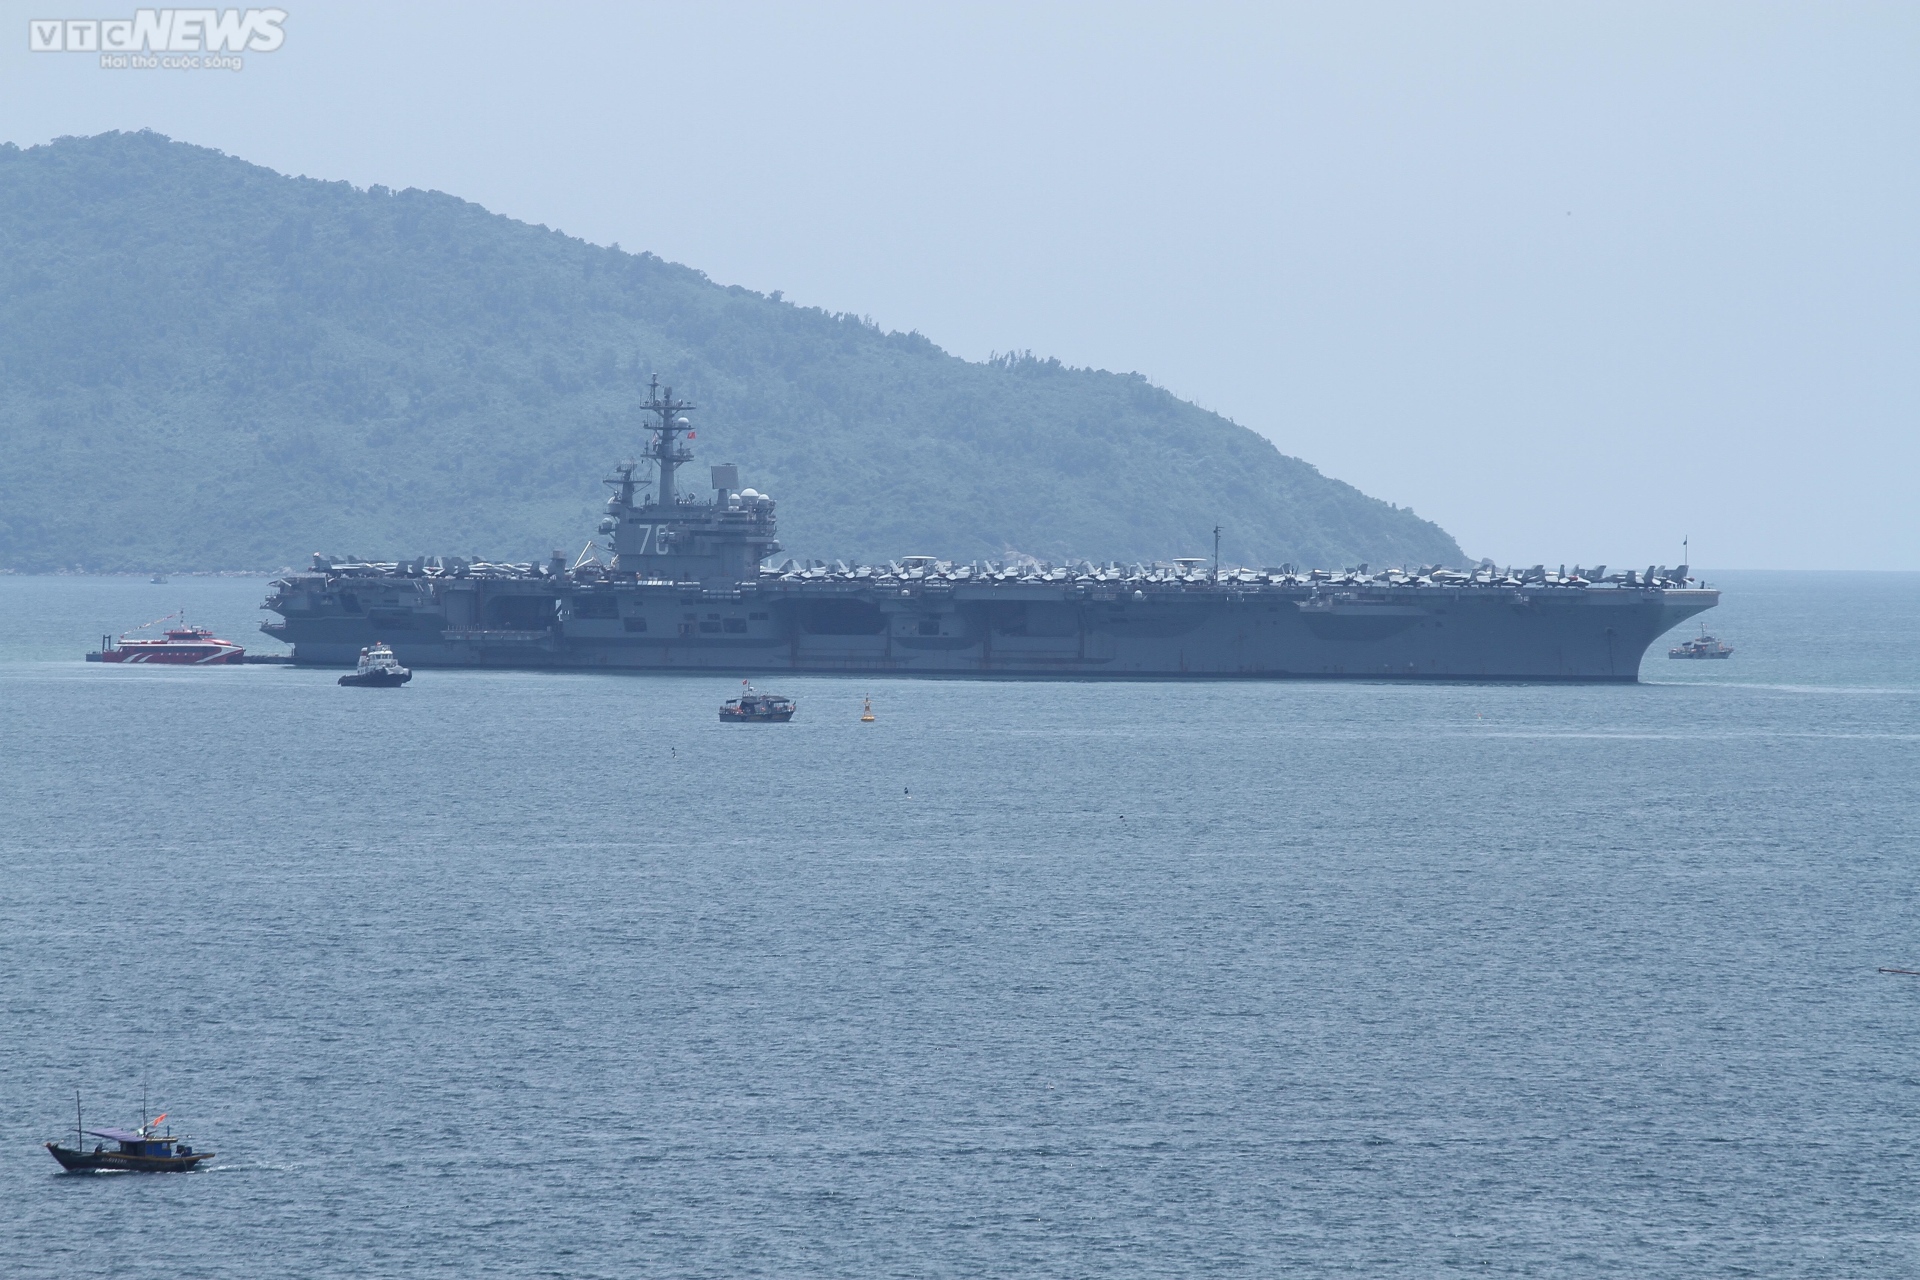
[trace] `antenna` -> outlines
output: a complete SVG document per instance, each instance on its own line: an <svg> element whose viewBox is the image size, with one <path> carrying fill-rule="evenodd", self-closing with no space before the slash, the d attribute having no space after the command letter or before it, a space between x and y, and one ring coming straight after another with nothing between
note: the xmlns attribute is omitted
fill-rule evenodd
<svg viewBox="0 0 1920 1280"><path fill-rule="evenodd" d="M677 499L674 486L674 472L680 464L692 460L692 452L677 443L676 436L680 431L690 431L690 424L678 414L698 407L691 402L675 401L671 387L661 387L656 373L649 382L649 397L643 408L659 417L659 425L649 429L658 432L658 439L648 447L644 456L657 465L657 504L663 508L673 506Z"/></svg>
<svg viewBox="0 0 1920 1280"><path fill-rule="evenodd" d="M1213 561L1213 571L1212 580L1216 585L1219 579L1220 559L1220 543L1222 527L1217 524L1213 529L1214 546Z"/></svg>

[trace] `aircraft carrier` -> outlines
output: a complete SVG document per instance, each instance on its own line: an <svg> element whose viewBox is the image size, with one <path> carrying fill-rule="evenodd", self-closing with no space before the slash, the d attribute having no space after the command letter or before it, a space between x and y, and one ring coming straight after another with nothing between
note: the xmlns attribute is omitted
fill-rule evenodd
<svg viewBox="0 0 1920 1280"><path fill-rule="evenodd" d="M264 607L279 615L261 630L291 645L295 663L351 665L365 646L384 641L407 667L492 667L750 674L791 672L1018 678L1332 678L1635 682L1644 652L1663 632L1718 603L1718 592L1690 578L1687 566L1607 574L1604 568L1453 569L1429 565L1380 570L1222 567L1216 555L1151 564L953 562L917 555L877 565L785 561L776 569L775 500L740 483L736 466L711 467L712 498L687 495L676 485L679 469L692 461L689 410L655 379L644 407L653 417L643 458L617 466L600 533L577 558L512 564L440 556L379 563L315 556L310 569L276 580Z"/></svg>

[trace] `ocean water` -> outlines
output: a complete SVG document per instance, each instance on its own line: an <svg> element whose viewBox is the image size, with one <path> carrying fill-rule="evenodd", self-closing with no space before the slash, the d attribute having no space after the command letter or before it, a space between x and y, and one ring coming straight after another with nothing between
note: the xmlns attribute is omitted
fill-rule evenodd
<svg viewBox="0 0 1920 1280"><path fill-rule="evenodd" d="M720 726L727 679L424 671L401 692L340 690L331 671L126 669L78 661L99 638L182 604L235 640L255 639L260 580L0 579L0 1272L10 1275L374 1276L1909 1276L1920 1273L1920 979L1875 970L1920 967L1920 575L1728 574L1712 627L1739 650L1728 663L1647 662L1637 688L1331 683L1127 685L777 679L802 707L790 726ZM189 1176L64 1176L37 1145L70 1127L75 1088L93 1125L137 1120L143 1093L218 1161Z"/></svg>

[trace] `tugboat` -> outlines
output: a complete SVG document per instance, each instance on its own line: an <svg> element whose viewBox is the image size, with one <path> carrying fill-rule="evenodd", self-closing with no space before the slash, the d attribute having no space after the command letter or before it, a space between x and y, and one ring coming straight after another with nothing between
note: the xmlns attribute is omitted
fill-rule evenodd
<svg viewBox="0 0 1920 1280"><path fill-rule="evenodd" d="M188 625L182 617L180 625L165 630L164 638L138 637L137 632L178 616L170 614L120 637L117 644L111 636L102 635L102 649L86 654L86 660L93 662L194 665L241 664L244 660L244 649L230 641L216 637L209 629Z"/></svg>
<svg viewBox="0 0 1920 1280"><path fill-rule="evenodd" d="M1735 650L1712 635L1707 634L1703 628L1700 636L1691 639L1669 649L1669 659L1727 659Z"/></svg>
<svg viewBox="0 0 1920 1280"><path fill-rule="evenodd" d="M132 1131L118 1128L82 1130L78 1102L76 1097L76 1145L72 1149L50 1140L43 1145L63 1168L71 1172L158 1172L187 1171L215 1156L214 1152L198 1152L183 1139L177 1139L169 1132L158 1132L168 1113L163 1113ZM92 1136L116 1143L115 1149L108 1151L103 1143L95 1143L91 1151L86 1150L85 1136Z"/></svg>
<svg viewBox="0 0 1920 1280"><path fill-rule="evenodd" d="M411 670L399 664L390 647L383 642L377 642L361 650L356 672L341 676L338 681L340 686L389 688L404 685L411 680Z"/></svg>
<svg viewBox="0 0 1920 1280"><path fill-rule="evenodd" d="M741 695L724 703L719 712L721 722L786 722L791 720L796 710L796 701L782 696L757 693L748 681L742 680L743 690Z"/></svg>

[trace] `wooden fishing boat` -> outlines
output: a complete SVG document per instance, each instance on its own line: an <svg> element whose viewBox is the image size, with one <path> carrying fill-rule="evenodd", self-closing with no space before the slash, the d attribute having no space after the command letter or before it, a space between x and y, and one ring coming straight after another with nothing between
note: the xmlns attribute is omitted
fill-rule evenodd
<svg viewBox="0 0 1920 1280"><path fill-rule="evenodd" d="M196 1151L188 1142L160 1129L168 1114L162 1114L132 1130L117 1128L85 1129L81 1127L79 1105L76 1097L76 1144L70 1148L52 1140L45 1143L46 1149L63 1168L72 1172L158 1172L187 1171L214 1157L215 1153ZM85 1138L90 1136L106 1141L94 1143L91 1150L86 1149ZM105 1142L116 1144L110 1150Z"/></svg>

